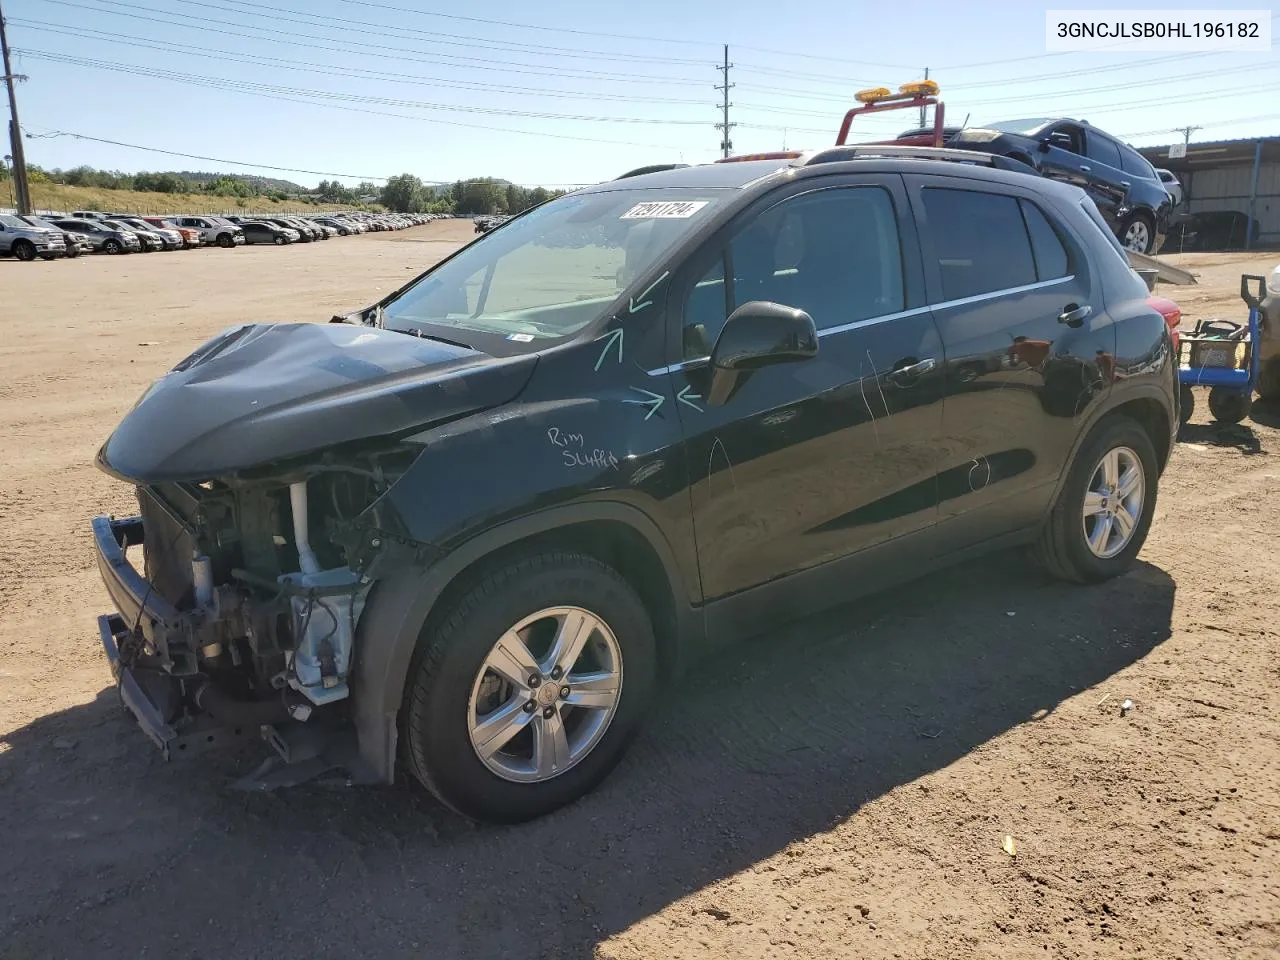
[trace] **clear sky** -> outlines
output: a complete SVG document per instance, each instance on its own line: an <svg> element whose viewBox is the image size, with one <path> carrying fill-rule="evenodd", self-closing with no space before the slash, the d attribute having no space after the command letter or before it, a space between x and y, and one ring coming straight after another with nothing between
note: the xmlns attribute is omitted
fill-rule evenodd
<svg viewBox="0 0 1280 960"><path fill-rule="evenodd" d="M987 0L966 3L722 2L547 0L543 2L428 0L1 0L16 56L13 70L31 77L18 88L29 162L53 168L83 164L119 170L213 169L281 176L309 186L332 173L349 183L409 172L431 182L486 175L542 185L591 183L650 162L702 162L719 156L717 65L729 43L734 152L828 145L856 89L900 84L929 72L941 84L950 122L1053 116L1076 116L1138 145L1169 143L1175 127L1199 125L1193 141L1280 133L1280 63L1272 53L1045 53L1045 6ZM916 123L913 113L859 119L853 139L891 136ZM49 133L61 132L249 164L244 166L172 156ZM1162 8L1226 6L1164 2ZM268 165L315 172L271 171Z"/></svg>

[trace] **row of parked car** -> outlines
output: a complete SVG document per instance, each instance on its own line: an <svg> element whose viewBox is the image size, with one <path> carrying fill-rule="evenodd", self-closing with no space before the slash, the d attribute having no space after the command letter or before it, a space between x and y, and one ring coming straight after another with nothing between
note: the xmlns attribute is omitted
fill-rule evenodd
<svg viewBox="0 0 1280 960"><path fill-rule="evenodd" d="M116 255L128 253L186 249L208 246L231 248L248 244L272 244L280 246L372 232L400 230L436 219L442 215L345 212L295 216L226 216L197 215L141 216L75 210L68 215L52 214L37 216L0 215L0 256L9 255L25 261L71 257L93 252Z"/></svg>

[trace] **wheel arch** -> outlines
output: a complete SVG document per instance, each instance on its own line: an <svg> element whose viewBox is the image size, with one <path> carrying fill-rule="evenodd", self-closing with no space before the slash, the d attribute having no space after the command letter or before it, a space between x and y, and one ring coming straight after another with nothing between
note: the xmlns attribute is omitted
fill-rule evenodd
<svg viewBox="0 0 1280 960"><path fill-rule="evenodd" d="M617 570L638 593L653 618L661 668L668 676L677 673L702 624L682 583L675 555L656 523L636 507L616 502L595 502L554 508L504 523L466 540L430 567L406 567L375 583L359 623L354 652L352 708L361 758L377 780L389 783L394 779L400 711L418 638L450 600L494 566L519 553L542 549L573 549L593 556Z"/></svg>
<svg viewBox="0 0 1280 960"><path fill-rule="evenodd" d="M1094 412L1077 436L1069 457L1064 462L1062 471L1047 508L1046 513L1056 504L1066 482L1070 469L1087 438L1102 421L1115 415L1131 416L1147 432L1157 453L1160 471L1164 470L1171 455L1175 424L1170 418L1168 396L1155 382L1134 386L1118 393L1113 389L1106 403Z"/></svg>

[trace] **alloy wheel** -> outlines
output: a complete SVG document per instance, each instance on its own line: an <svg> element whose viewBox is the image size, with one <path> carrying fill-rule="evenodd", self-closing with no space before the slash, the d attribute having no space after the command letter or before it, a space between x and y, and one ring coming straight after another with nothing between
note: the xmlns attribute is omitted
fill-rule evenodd
<svg viewBox="0 0 1280 960"><path fill-rule="evenodd" d="M1124 245L1129 250L1145 254L1149 248L1150 234L1147 224L1142 219L1135 219L1128 227L1125 232Z"/></svg>
<svg viewBox="0 0 1280 960"><path fill-rule="evenodd" d="M481 762L495 775L513 782L538 783L559 776L586 757L603 737L618 708L623 680L622 648L608 625L597 615L578 607L551 607L524 618L498 638L477 673L467 706L467 725L472 746Z"/></svg>
<svg viewBox="0 0 1280 960"><path fill-rule="evenodd" d="M1123 446L1113 448L1104 454L1091 475L1082 509L1082 525L1087 546L1094 555L1102 559L1108 559L1122 552L1131 540L1142 516L1145 496L1145 477L1141 460L1132 449Z"/></svg>

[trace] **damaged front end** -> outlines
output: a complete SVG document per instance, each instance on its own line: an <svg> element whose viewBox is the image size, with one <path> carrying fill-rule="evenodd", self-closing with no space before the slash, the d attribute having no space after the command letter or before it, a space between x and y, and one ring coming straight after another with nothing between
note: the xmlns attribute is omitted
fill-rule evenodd
<svg viewBox="0 0 1280 960"><path fill-rule="evenodd" d="M366 568L383 543L352 521L391 486L422 449L404 445L360 453L330 452L307 466L246 472L200 483L176 481L137 485L139 515L123 519L95 518L93 524L100 572L118 612L99 617L100 634L126 706L167 757L192 752L261 730L286 762L314 759L348 726L345 706L356 631L371 584ZM130 548L142 548L142 572L130 564ZM298 725L306 723L315 734L303 734Z"/></svg>
<svg viewBox="0 0 1280 960"><path fill-rule="evenodd" d="M421 443L406 439L425 426L503 404L519 393L533 368L532 358L499 359L470 348L350 325L270 324L235 328L210 341L151 386L104 445L97 458L101 469L135 487L140 512L123 520L97 516L92 523L99 569L116 611L99 618L100 634L125 705L168 758L261 732L298 777L304 760L313 774L337 765L362 778L351 742L350 676L358 627L375 580L392 567L430 563L433 548L374 528L368 511L425 451ZM386 780L391 771L382 768L371 775Z"/></svg>

